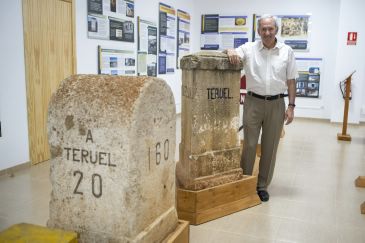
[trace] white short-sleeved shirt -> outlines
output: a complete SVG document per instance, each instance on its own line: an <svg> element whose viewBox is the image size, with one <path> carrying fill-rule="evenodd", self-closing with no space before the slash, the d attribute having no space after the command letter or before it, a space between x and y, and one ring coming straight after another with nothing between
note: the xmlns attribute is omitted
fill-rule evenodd
<svg viewBox="0 0 365 243"><path fill-rule="evenodd" d="M274 48L268 49L264 46L261 40L253 42L248 42L235 49L238 55L243 58L245 75L247 81L246 86L247 90L262 95L275 95L283 93L287 90L287 80L298 78L298 76L294 53L291 47L282 43L277 42Z"/></svg>

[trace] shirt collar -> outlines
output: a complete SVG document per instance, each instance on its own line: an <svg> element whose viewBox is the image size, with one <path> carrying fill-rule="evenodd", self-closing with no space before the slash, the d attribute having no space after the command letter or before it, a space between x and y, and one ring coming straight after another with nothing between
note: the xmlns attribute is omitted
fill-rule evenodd
<svg viewBox="0 0 365 243"><path fill-rule="evenodd" d="M276 38L276 43L274 47L272 48L273 50L278 49L280 49L284 44L278 41L276 37L275 40ZM268 49L263 45L262 40L259 40L258 46L259 44L259 49L260 51L264 49Z"/></svg>

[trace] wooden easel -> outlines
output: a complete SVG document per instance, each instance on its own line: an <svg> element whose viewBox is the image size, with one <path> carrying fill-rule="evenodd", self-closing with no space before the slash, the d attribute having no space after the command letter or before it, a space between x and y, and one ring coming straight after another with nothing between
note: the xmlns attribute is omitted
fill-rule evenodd
<svg viewBox="0 0 365 243"><path fill-rule="evenodd" d="M338 140L351 141L351 137L347 132L348 113L350 96L351 80L352 76L356 71L353 72L353 73L346 78L345 99L344 114L343 123L342 134L338 133L337 136ZM358 187L364 187L365 189L365 176L359 176L355 181L355 185ZM360 205L360 210L362 214L365 214L365 201Z"/></svg>
<svg viewBox="0 0 365 243"><path fill-rule="evenodd" d="M340 140L347 141L351 141L351 136L348 134L347 133L348 113L350 96L351 82L352 75L357 71L354 71L353 73L346 78L345 99L344 113L343 122L343 126L341 135L339 132L337 135L337 139Z"/></svg>

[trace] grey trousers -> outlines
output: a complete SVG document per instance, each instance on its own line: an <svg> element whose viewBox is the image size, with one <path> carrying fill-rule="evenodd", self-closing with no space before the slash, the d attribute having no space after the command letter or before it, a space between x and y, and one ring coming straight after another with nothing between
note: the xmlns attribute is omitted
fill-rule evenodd
<svg viewBox="0 0 365 243"><path fill-rule="evenodd" d="M272 180L276 159L276 154L285 117L285 103L283 98L279 98L275 100L265 100L247 95L244 102L243 124L244 128L244 148L241 159L241 165L244 174L252 175L256 154L256 145L257 145L261 129L262 129L261 140L261 155L259 167L258 182L257 186L258 190L266 190Z"/></svg>

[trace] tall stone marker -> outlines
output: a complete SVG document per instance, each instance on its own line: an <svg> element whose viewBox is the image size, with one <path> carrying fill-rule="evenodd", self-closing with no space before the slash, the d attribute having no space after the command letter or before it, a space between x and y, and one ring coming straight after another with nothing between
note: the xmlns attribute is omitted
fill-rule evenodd
<svg viewBox="0 0 365 243"><path fill-rule="evenodd" d="M182 76L182 111L181 116L182 124L181 128L180 161L177 171L179 182L182 184L183 188L197 190L236 180L242 177L242 170L240 167L240 143L238 131L239 127L239 98L240 94L239 83L242 64L233 65L229 63L226 54L215 52L199 52L201 53L186 56L181 60Z"/></svg>
<svg viewBox="0 0 365 243"><path fill-rule="evenodd" d="M197 224L261 203L256 193L256 186L257 178L253 176L244 176L240 165L241 151L238 131L239 127L239 112L240 90L239 83L242 66L242 62L234 65L229 62L227 55L219 52L201 52L182 57L180 64L182 71L182 99L181 128L180 159L176 171L179 186L177 200L179 218L188 220L193 224Z"/></svg>
<svg viewBox="0 0 365 243"><path fill-rule="evenodd" d="M175 164L174 157L176 140L176 119L174 98L168 85L162 79L147 77L129 77L98 75L75 75L64 80L50 101L48 120L48 133L51 152L51 176L52 191L50 205L50 218L48 222L49 227L75 231L79 233L81 242L160 242L177 227L178 221L175 206Z"/></svg>

